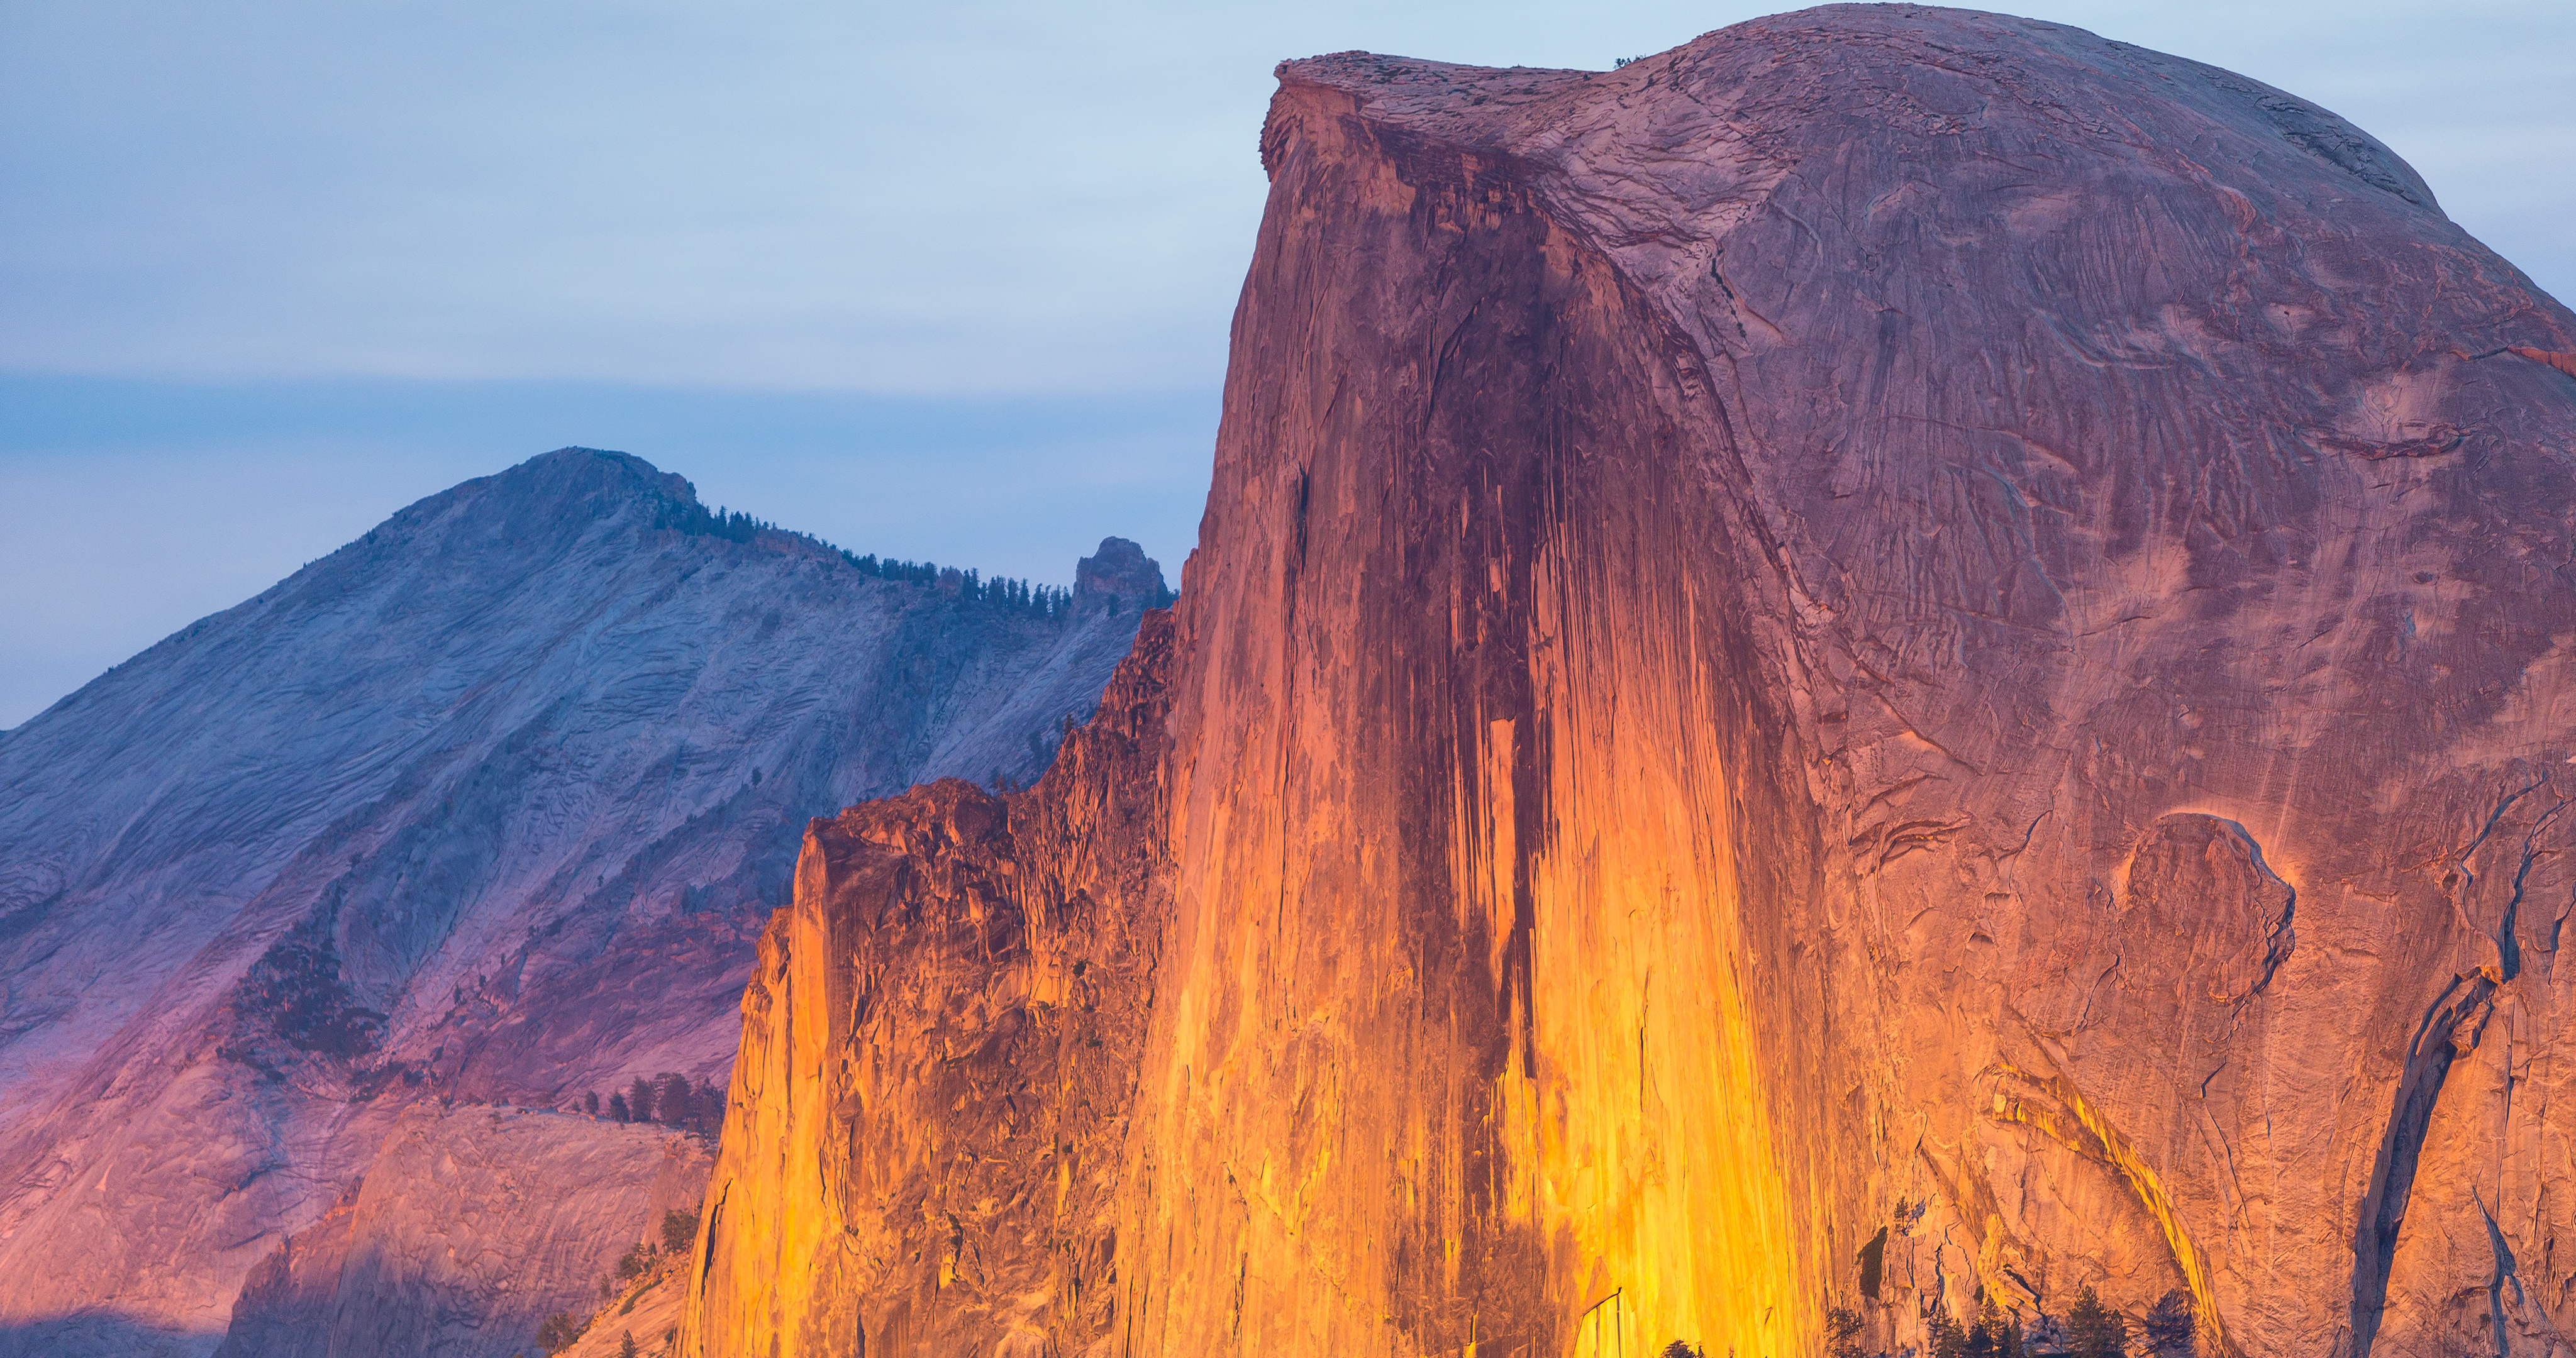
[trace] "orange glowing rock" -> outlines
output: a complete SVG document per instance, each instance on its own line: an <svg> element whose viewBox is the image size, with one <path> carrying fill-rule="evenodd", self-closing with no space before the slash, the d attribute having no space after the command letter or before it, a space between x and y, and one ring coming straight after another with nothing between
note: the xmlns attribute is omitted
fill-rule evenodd
<svg viewBox="0 0 2576 1358"><path fill-rule="evenodd" d="M2557 352L2526 346L2513 346L2510 351L2522 357L2543 363L2571 376L2576 376L2576 353Z"/></svg>

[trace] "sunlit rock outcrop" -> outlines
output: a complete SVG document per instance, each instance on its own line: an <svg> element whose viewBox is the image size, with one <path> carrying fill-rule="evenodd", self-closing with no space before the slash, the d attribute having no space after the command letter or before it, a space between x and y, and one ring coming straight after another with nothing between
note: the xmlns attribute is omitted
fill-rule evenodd
<svg viewBox="0 0 2576 1358"><path fill-rule="evenodd" d="M1261 145L1272 194L1239 311L1209 514L1169 629L1149 625L1085 760L1008 799L934 787L816 824L745 1001L744 1046L681 1338L690 1354L1239 1353L1814 1354L1843 1309L1870 1350L1923 1344L1927 1310L1997 1304L2045 1335L2084 1286L2133 1316L2184 1314L2203 1354L2551 1353L2575 1318L2567 1006L2553 969L2569 904L2572 382L2547 356L2576 350L2576 318L2449 221L2401 159L2326 110L2226 72L2031 20L1893 6L1828 8L1740 25L1611 72L1479 69L1352 53L1286 64Z"/></svg>
<svg viewBox="0 0 2576 1358"><path fill-rule="evenodd" d="M406 1110L426 1100L561 1108L659 1071L722 1080L738 1043L739 1000L766 914L785 896L804 822L814 814L941 775L1027 782L1051 757L1065 717L1086 715L1163 582L1135 544L1111 539L1087 568L1103 587L1043 598L970 587L962 574L898 570L701 507L687 482L622 454L568 448L424 500L248 603L197 622L0 738L0 1354L207 1352L225 1335L242 1281L308 1233L355 1183L393 1193L401 1171L379 1154ZM476 1350L462 1301L430 1328L456 1349L503 1358L526 1340L509 1311ZM354 1273L330 1295L338 1308L428 1304L419 1288L368 1301ZM626 1245L575 1231L590 1284ZM332 1353L392 1352L361 1336ZM653 1179L655 1138L630 1175Z"/></svg>
<svg viewBox="0 0 2576 1358"><path fill-rule="evenodd" d="M1099 715L1067 741L1050 776L1030 795L1004 799L951 779L814 823L799 865L795 903L772 918L744 1001L745 1033L720 1170L708 1190L690 1305L717 1351L760 1350L776 1335L805 1351L1048 1352L1101 1333L1120 1316L1114 1211L1127 1139L1126 1114L1145 1027L1163 911L1154 870L1163 860L1157 762L1170 631L1167 615L1154 614L1104 696Z"/></svg>

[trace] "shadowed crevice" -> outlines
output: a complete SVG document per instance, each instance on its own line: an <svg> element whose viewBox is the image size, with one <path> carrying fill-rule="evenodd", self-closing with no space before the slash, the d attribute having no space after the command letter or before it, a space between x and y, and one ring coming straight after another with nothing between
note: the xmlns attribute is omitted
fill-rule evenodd
<svg viewBox="0 0 2576 1358"><path fill-rule="evenodd" d="M2461 1025L2475 1015L2478 1019L2465 1036L2471 1048L2497 982L2483 973L2454 977L2428 1009L2410 1048L2360 1213L2353 1246L2354 1262L2350 1325L2352 1337L2351 1358L2368 1358L2383 1316L2395 1250L2432 1115L2448 1072L2464 1049L2459 1042Z"/></svg>

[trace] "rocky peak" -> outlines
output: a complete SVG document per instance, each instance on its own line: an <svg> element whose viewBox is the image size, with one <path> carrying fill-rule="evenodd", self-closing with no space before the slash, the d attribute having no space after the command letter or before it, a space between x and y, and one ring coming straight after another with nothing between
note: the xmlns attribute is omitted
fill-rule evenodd
<svg viewBox="0 0 2576 1358"><path fill-rule="evenodd" d="M940 591L920 567L846 555L800 535L705 512L686 481L622 453L567 447L423 499L253 600L190 625L19 728L0 748L0 1272L0 1354L201 1352L248 1272L316 1218L353 1176L411 1172L369 1166L397 1115L428 1100L551 1107L664 1072L720 1079L738 1040L738 1005L761 918L784 894L802 826L811 816L942 774L1023 783L1045 768L1065 714L1089 712L1136 630L1138 613L1037 607L1016 590ZM112 1311L140 1328L112 1342L79 1342L61 1318Z"/></svg>
<svg viewBox="0 0 2576 1358"><path fill-rule="evenodd" d="M1163 606L1171 599L1158 563L1145 555L1139 543L1114 536L1103 538L1095 554L1078 560L1074 592L1077 599L1115 599L1114 608Z"/></svg>
<svg viewBox="0 0 2576 1358"><path fill-rule="evenodd" d="M574 539L596 521L641 513L648 517L666 509L699 505L692 484L682 476L661 472L644 460L629 454L575 446L541 454L495 474L466 481L403 509L352 548L388 538L407 539L425 530L467 531L492 541L527 544Z"/></svg>

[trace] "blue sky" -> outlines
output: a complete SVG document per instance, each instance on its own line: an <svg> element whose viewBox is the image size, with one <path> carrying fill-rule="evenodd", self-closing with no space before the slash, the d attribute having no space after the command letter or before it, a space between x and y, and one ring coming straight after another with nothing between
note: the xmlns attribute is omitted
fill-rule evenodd
<svg viewBox="0 0 2576 1358"><path fill-rule="evenodd" d="M1731 3L913 4L352 2L209 5L0 0L0 495L19 511L0 545L0 727L14 724L166 632L251 594L417 497L567 442L622 448L697 480L704 496L853 547L1059 581L1103 533L1137 537L1175 573L1196 533L1230 312L1265 191L1255 142L1276 59L1354 47L1484 63L1600 67L1775 8ZM2562 297L2576 293L2576 120L2561 96L2576 8L2559 0L2279 2L2035 0L2012 8L2239 70L2335 108L2407 155L2458 219Z"/></svg>

